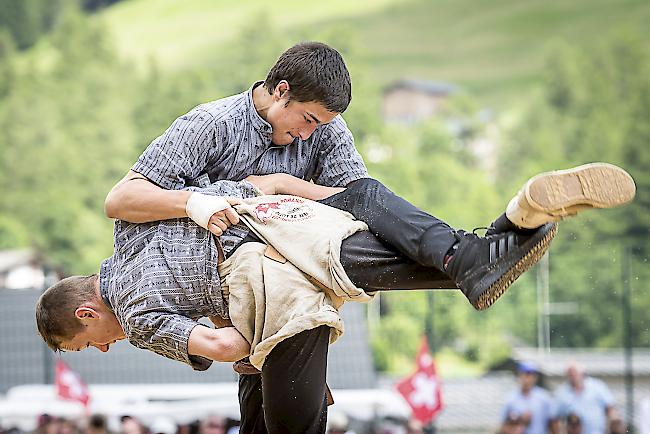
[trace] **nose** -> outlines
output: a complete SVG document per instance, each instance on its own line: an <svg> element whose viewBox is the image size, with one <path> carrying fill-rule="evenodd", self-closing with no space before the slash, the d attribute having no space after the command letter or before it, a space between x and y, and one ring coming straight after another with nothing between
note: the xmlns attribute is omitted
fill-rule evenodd
<svg viewBox="0 0 650 434"><path fill-rule="evenodd" d="M305 141L306 140L312 135L317 127L318 126L314 123L313 123L308 126L305 127L300 130L300 136L301 140Z"/></svg>

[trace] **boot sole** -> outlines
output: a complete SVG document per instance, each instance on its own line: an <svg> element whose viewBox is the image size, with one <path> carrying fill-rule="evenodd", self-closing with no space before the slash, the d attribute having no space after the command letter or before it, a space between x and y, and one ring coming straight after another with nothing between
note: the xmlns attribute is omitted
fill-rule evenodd
<svg viewBox="0 0 650 434"><path fill-rule="evenodd" d="M518 278L536 264L542 257L549 247L551 242L557 233L558 228L558 224L552 224L552 226L544 236L531 247L524 256L513 265L498 279L482 292L473 304L476 310L484 310L488 308L498 300L512 284Z"/></svg>
<svg viewBox="0 0 650 434"><path fill-rule="evenodd" d="M590 163L570 169L543 173L531 179L527 184L525 191L526 197L531 207L551 215L567 215L567 209L577 205L595 208L610 208L622 205L629 202L634 198L636 189L633 178L623 169L614 165L606 163Z"/></svg>

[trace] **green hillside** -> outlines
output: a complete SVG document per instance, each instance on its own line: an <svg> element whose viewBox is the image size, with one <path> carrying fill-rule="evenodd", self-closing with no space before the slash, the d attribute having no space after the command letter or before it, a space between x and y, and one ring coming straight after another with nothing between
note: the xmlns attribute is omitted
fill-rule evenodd
<svg viewBox="0 0 650 434"><path fill-rule="evenodd" d="M163 69L176 70L198 66L211 66L219 61L220 51L230 48L229 44L244 24L259 15L264 15L274 30L308 37L328 29L343 29L352 34L375 79L380 83L406 76L459 83L482 99L498 105L522 92L526 93L540 77L548 46L559 40L595 47L603 37L629 30L641 32L650 39L650 2L642 0L499 0L488 2L477 0L444 0L422 1L386 0L367 2L352 2L341 0L308 4L292 0L269 3L259 0L236 3L204 0L188 0L181 2L171 0L139 1L122 2L103 13L114 33L121 52L142 62L155 56ZM269 29L261 28L257 38Z"/></svg>

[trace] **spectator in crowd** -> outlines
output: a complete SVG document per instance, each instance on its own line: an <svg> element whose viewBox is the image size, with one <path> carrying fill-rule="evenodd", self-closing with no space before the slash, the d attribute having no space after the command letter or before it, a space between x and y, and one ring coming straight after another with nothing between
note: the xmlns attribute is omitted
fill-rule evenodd
<svg viewBox="0 0 650 434"><path fill-rule="evenodd" d="M581 434L604 434L609 430L608 422L615 425L620 418L615 408L613 396L606 384L602 381L585 375L582 366L572 362L568 367L566 373L567 381L560 386L556 392L554 414L556 419L560 418L564 419L573 414L579 418L581 426ZM560 430L557 421L554 425L553 434L558 434Z"/></svg>
<svg viewBox="0 0 650 434"><path fill-rule="evenodd" d="M87 425L85 431L86 434L109 434L106 419L103 415L95 414L90 416L88 420Z"/></svg>
<svg viewBox="0 0 650 434"><path fill-rule="evenodd" d="M36 433L39 434L58 434L60 429L60 422L59 418L52 416L48 414L42 414L38 419Z"/></svg>
<svg viewBox="0 0 650 434"><path fill-rule="evenodd" d="M528 434L543 434L548 433L551 425L552 400L550 394L545 390L537 385L539 374L537 366L532 363L526 362L520 362L517 367L519 387L511 393L507 400L502 412L502 431L512 430L512 426L504 427L508 423L512 424L511 416L516 416L524 427L521 432Z"/></svg>
<svg viewBox="0 0 650 434"><path fill-rule="evenodd" d="M148 434L148 430L146 428L135 416L125 415L120 418L121 423L120 428L120 434Z"/></svg>
<svg viewBox="0 0 650 434"><path fill-rule="evenodd" d="M619 418L615 418L610 421L610 434L624 434L628 432L627 427L623 420Z"/></svg>
<svg viewBox="0 0 650 434"><path fill-rule="evenodd" d="M179 424L177 430L177 434L198 434L199 432L199 427L200 423L199 420L195 420L188 423Z"/></svg>
<svg viewBox="0 0 650 434"><path fill-rule="evenodd" d="M226 434L227 424L225 418L221 416L212 414L213 415L209 415L200 422L199 430L199 434Z"/></svg>
<svg viewBox="0 0 650 434"><path fill-rule="evenodd" d="M75 422L72 420L61 418L59 427L58 434L78 434L79 430Z"/></svg>
<svg viewBox="0 0 650 434"><path fill-rule="evenodd" d="M502 422L498 434L523 434L526 427L526 424L522 416L514 412L508 414Z"/></svg>
<svg viewBox="0 0 650 434"><path fill-rule="evenodd" d="M575 414L569 414L566 419L566 434L582 434L582 425L580 417Z"/></svg>

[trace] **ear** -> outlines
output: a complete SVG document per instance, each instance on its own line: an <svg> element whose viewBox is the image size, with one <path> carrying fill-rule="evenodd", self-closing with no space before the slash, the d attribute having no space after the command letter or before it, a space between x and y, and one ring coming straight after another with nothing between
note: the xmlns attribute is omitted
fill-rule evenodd
<svg viewBox="0 0 650 434"><path fill-rule="evenodd" d="M76 318L81 320L86 319L98 319L99 317L99 313L94 309L90 307L85 306L81 306L75 310L75 316Z"/></svg>
<svg viewBox="0 0 650 434"><path fill-rule="evenodd" d="M283 98L288 97L288 92L290 91L290 87L289 83L285 80L281 80L276 86L274 90L273 96L275 100L279 100Z"/></svg>

